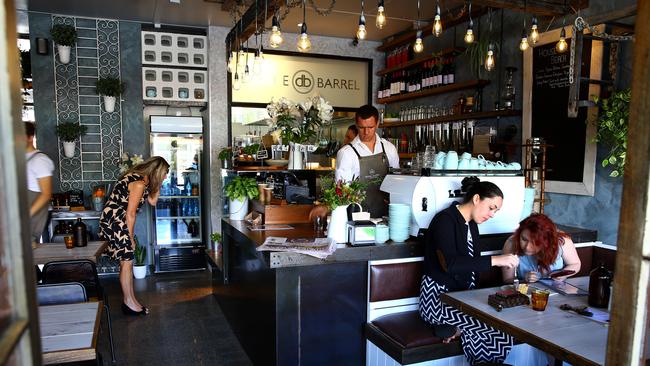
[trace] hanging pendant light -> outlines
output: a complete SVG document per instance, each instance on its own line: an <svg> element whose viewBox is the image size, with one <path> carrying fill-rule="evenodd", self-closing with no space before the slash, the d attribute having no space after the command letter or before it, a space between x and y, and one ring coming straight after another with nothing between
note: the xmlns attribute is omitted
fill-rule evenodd
<svg viewBox="0 0 650 366"><path fill-rule="evenodd" d="M436 3L436 13L434 19L433 31L432 33L437 37L441 36L442 30L441 13L440 8L438 0Z"/></svg>
<svg viewBox="0 0 650 366"><path fill-rule="evenodd" d="M533 16L531 23L531 31L529 37L529 42L533 44L533 45L537 43L539 39L538 24L537 18Z"/></svg>
<svg viewBox="0 0 650 366"><path fill-rule="evenodd" d="M560 33L560 38L558 42L557 41L556 46L555 48L558 53L563 53L567 51L568 46L566 40L565 41L566 35L565 28L564 25Z"/></svg>
<svg viewBox="0 0 650 366"><path fill-rule="evenodd" d="M256 50L254 59L253 64L253 73L254 75L258 75L261 73L263 60L263 54L262 54L260 49Z"/></svg>
<svg viewBox="0 0 650 366"><path fill-rule="evenodd" d="M416 53L421 53L424 49L422 38L422 32L419 30L417 33L416 39L413 47L413 51Z"/></svg>
<svg viewBox="0 0 650 366"><path fill-rule="evenodd" d="M359 19L358 29L356 35L357 39L362 40L366 38L367 33L365 25L366 23L364 13L364 0L361 0L361 13Z"/></svg>
<svg viewBox="0 0 650 366"><path fill-rule="evenodd" d="M283 41L282 34L281 34L279 21L276 14L275 16L274 14L272 21L272 27L271 34L269 38L269 42L271 47L273 48L277 48L281 45Z"/></svg>
<svg viewBox="0 0 650 366"><path fill-rule="evenodd" d="M468 8L469 23L464 37L465 44L469 44L473 43L474 39L473 28L473 21L471 17L471 8L472 6L471 1L469 1Z"/></svg>
<svg viewBox="0 0 650 366"><path fill-rule="evenodd" d="M527 31L525 27L522 30L522 37L519 45L519 49L522 51L526 51L527 50L529 46L528 39Z"/></svg>
<svg viewBox="0 0 650 366"><path fill-rule="evenodd" d="M385 11L384 6L384 0L379 0L376 19L376 27L379 29L383 29L386 23L386 17L384 11Z"/></svg>
<svg viewBox="0 0 650 366"><path fill-rule="evenodd" d="M235 68L235 73L234 73L232 85L234 90L240 90L241 86L241 82L237 68L236 66ZM239 53L237 53L235 64L238 65L239 63Z"/></svg>
<svg viewBox="0 0 650 366"><path fill-rule="evenodd" d="M311 42L307 33L306 18L305 1L303 0L303 21L301 27L301 33L298 40L297 45L298 51L303 52L309 52L311 48Z"/></svg>
<svg viewBox="0 0 650 366"><path fill-rule="evenodd" d="M494 47L492 43L491 42L488 46L488 48L487 57L485 61L485 68L488 72L493 70L495 65L494 52Z"/></svg>

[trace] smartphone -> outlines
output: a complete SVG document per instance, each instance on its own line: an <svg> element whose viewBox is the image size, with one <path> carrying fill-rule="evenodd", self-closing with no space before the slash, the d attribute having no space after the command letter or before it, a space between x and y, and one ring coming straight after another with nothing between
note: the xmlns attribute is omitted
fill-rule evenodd
<svg viewBox="0 0 650 366"><path fill-rule="evenodd" d="M553 272L548 276L553 279L559 277L568 276L572 275L576 273L574 270L561 270L559 271Z"/></svg>

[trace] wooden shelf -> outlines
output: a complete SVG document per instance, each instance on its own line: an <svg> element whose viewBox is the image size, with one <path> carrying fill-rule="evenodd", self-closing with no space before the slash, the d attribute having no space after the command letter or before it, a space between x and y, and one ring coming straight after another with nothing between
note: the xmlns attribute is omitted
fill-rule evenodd
<svg viewBox="0 0 650 366"><path fill-rule="evenodd" d="M385 98L378 99L377 102L381 104L393 103L394 102L419 98L427 96L446 93L461 90L476 88L481 88L490 83L489 80L476 79L478 80L473 80L449 84L444 86L431 88L409 93L401 94Z"/></svg>
<svg viewBox="0 0 650 366"><path fill-rule="evenodd" d="M393 67L380 70L375 74L379 76L406 69L432 60L438 57L442 57L455 54L459 54L465 51L465 48L459 47L453 47L444 49L437 53L414 59L403 64Z"/></svg>
<svg viewBox="0 0 650 366"><path fill-rule="evenodd" d="M418 120L394 122L387 122L380 125L381 128L401 127L417 125L431 124L464 120L475 119L482 119L506 117L521 116L521 110L504 110L502 111L492 111L468 113Z"/></svg>

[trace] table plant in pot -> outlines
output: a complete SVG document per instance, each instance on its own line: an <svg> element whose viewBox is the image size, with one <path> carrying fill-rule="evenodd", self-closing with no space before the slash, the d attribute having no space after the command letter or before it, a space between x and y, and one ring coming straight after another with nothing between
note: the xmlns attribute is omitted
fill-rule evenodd
<svg viewBox="0 0 650 366"><path fill-rule="evenodd" d="M235 176L225 187L226 196L229 198L229 202L230 220L243 220L248 212L248 200L257 198L259 196L259 192L255 178L250 178L239 176Z"/></svg>
<svg viewBox="0 0 650 366"><path fill-rule="evenodd" d="M232 162L233 154L232 147L225 147L219 152L218 157L222 164L222 168L225 169L230 169L232 166Z"/></svg>
<svg viewBox="0 0 650 366"><path fill-rule="evenodd" d="M332 239L339 243L343 243L347 242L347 238L345 226L348 219L348 214L347 209L350 204L359 204L365 199L366 193L366 185L355 178L351 181L347 182L340 180L334 182L334 179L330 177L323 177L321 182L322 190L322 195L319 202L328 206L331 212L331 216L327 232L327 237Z"/></svg>
<svg viewBox="0 0 650 366"><path fill-rule="evenodd" d="M70 56L71 46L75 45L77 36L75 27L71 25L60 24L56 24L51 28L51 32L52 38L56 44L59 57L59 61L63 64L68 64L70 60Z"/></svg>
<svg viewBox="0 0 650 366"><path fill-rule="evenodd" d="M133 274L136 279L141 279L145 278L147 273L146 258L146 247L139 244L137 237L134 237L136 248L135 246L134 253L134 259Z"/></svg>
<svg viewBox="0 0 650 366"><path fill-rule="evenodd" d="M100 77L96 84L96 90L98 94L103 96L104 107L105 111L110 113L114 111L117 98L123 93L125 88L125 84L121 82L119 78L109 77Z"/></svg>
<svg viewBox="0 0 650 366"><path fill-rule="evenodd" d="M58 124L56 128L56 133L63 142L64 154L65 157L70 158L74 157L75 154L76 140L80 137L86 134L87 130L87 126L74 122L63 122Z"/></svg>

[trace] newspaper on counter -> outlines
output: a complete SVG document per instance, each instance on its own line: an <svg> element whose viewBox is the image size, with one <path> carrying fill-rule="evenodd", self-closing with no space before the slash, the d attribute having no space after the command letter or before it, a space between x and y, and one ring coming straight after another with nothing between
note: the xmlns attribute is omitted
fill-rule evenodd
<svg viewBox="0 0 650 366"><path fill-rule="evenodd" d="M323 259L335 252L337 246L335 240L328 238L316 238L312 239L300 238L271 237L267 237L265 241L261 246L257 247L257 251L278 251L299 253Z"/></svg>

